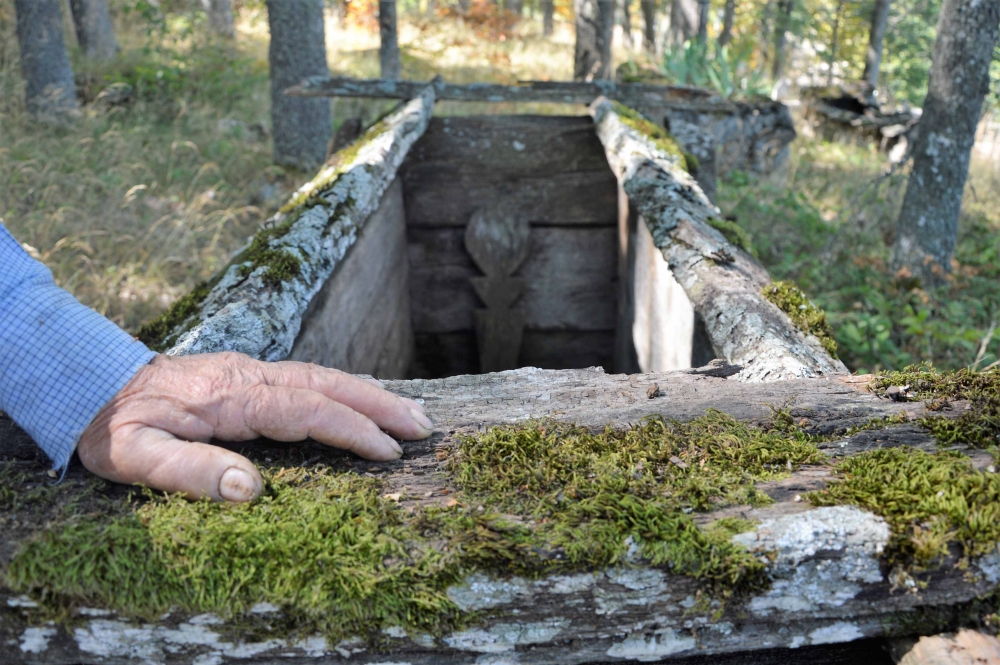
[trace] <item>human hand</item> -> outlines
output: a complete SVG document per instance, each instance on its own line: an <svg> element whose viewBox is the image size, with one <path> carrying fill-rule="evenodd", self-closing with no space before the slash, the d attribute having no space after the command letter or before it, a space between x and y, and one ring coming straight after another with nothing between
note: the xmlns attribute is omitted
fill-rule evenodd
<svg viewBox="0 0 1000 665"><path fill-rule="evenodd" d="M171 493L181 492L193 499L208 497L214 500L247 501L259 496L264 482L252 462L241 455L207 443L211 440L246 441L262 436L281 441L298 441L308 438L375 460L391 460L402 456L402 448L382 430L404 440L422 439L430 435L433 426L418 403L383 390L376 381L361 379L337 370L296 362L264 363L236 353L215 353L180 357L158 356L140 371L97 415L79 440L78 453L85 467L97 475L116 482L141 485Z"/></svg>

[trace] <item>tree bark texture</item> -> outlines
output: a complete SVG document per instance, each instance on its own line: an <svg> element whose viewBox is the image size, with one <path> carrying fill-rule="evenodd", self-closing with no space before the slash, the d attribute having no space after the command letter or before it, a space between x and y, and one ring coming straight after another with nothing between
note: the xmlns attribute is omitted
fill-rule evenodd
<svg viewBox="0 0 1000 665"><path fill-rule="evenodd" d="M710 0L698 0L699 4L699 12L697 38L698 41L703 43L707 42L707 28L709 20Z"/></svg>
<svg viewBox="0 0 1000 665"><path fill-rule="evenodd" d="M690 40L697 35L699 27L700 4L699 0L672 0L671 8L670 25L667 38L668 44L674 48L681 48L685 42Z"/></svg>
<svg viewBox="0 0 1000 665"><path fill-rule="evenodd" d="M128 665L141 662L186 665L229 662L460 665L503 662L536 665L655 661L733 663L836 663L865 661L805 659L801 651L842 643L897 633L910 617L921 618L920 630L936 632L967 602L997 587L997 555L965 561L960 570L953 555L915 594L896 590L878 554L890 535L883 519L852 506L813 507L798 496L827 485L834 460L879 447L910 446L932 451L937 445L925 431L906 423L895 428L871 430L820 444L830 461L797 469L789 478L757 484L775 503L762 507L739 506L697 516L706 523L724 516L760 521L735 539L767 560L771 588L719 610L696 602L704 592L696 579L672 574L636 559L619 567L531 579L475 573L450 588L449 595L462 611L476 613L469 628L434 637L398 629L381 636L377 650L363 639L331 643L317 635L263 636L213 615L188 616L178 611L145 624L94 606L59 625L49 624L30 599L0 587L0 661L10 665L49 663ZM425 400L429 414L440 424L432 439L406 443L406 456L390 462L367 462L309 442L301 444L305 464L382 478L387 493L400 493L400 507L444 506L454 490L440 460L463 437L491 426L548 418L592 428L625 427L652 415L687 421L715 408L743 421L771 418L773 405L787 405L797 423L805 419L809 432L826 433L866 424L872 418L896 416L916 418L928 413L921 403L899 403L864 392L865 377L808 379L753 385L722 378L728 368L706 368L654 374L608 375L597 369L555 371L526 368L501 374L462 376L438 380L386 381L386 388L405 397ZM17 497L49 481L28 436L0 414L0 460L25 473L12 489ZM44 523L26 520L13 503L0 504L0 565L6 565L19 543L43 533ZM72 464L65 480L64 505L87 492L103 492L78 464ZM265 605L254 608L281 624L295 620ZM992 463L989 453L966 450L978 470ZM268 442L246 443L266 456Z"/></svg>
<svg viewBox="0 0 1000 665"><path fill-rule="evenodd" d="M401 66L397 26L397 11L396 0L379 0L379 16L380 46L379 51L381 78L388 80L398 80L401 76Z"/></svg>
<svg viewBox="0 0 1000 665"><path fill-rule="evenodd" d="M1000 0L945 0L940 14L927 94L913 147L913 167L899 218L892 260L894 269L905 268L929 285L940 281L944 273L950 272L969 161L984 97L989 90L989 68L1000 25Z"/></svg>
<svg viewBox="0 0 1000 665"><path fill-rule="evenodd" d="M884 37L886 32L891 4L891 0L876 0L872 16L869 39L869 44L867 48L863 78L871 87L873 91L877 88L879 72L882 55Z"/></svg>
<svg viewBox="0 0 1000 665"><path fill-rule="evenodd" d="M308 77L320 75L325 76L329 73L326 56L323 0L267 0L270 39L269 52L272 112L272 132L274 139L274 158L276 163L310 170L322 163L332 132L329 99L302 99L286 96L283 91Z"/></svg>
<svg viewBox="0 0 1000 665"><path fill-rule="evenodd" d="M114 59L120 50L111 21L107 5L105 0L70 0L70 4L75 32L83 54L87 57L102 60Z"/></svg>
<svg viewBox="0 0 1000 665"><path fill-rule="evenodd" d="M546 36L551 36L554 32L554 0L542 0L543 22L543 34Z"/></svg>
<svg viewBox="0 0 1000 665"><path fill-rule="evenodd" d="M777 5L777 13L774 40L774 53L772 67L772 75L775 80L779 79L783 76L786 54L787 33L790 23L790 19L794 6L794 0L778 0Z"/></svg>
<svg viewBox="0 0 1000 665"><path fill-rule="evenodd" d="M614 16L614 0L574 0L576 35L574 66L574 80L583 81L610 79L612 75L611 51Z"/></svg>
<svg viewBox="0 0 1000 665"><path fill-rule="evenodd" d="M656 14L657 4L656 0L640 0L640 7L643 17L643 47L647 52L651 53L655 52L656 34Z"/></svg>
<svg viewBox="0 0 1000 665"><path fill-rule="evenodd" d="M233 14L231 0L201 0L202 4L207 16L209 29L215 34L228 38L233 38L235 35Z"/></svg>
<svg viewBox="0 0 1000 665"><path fill-rule="evenodd" d="M723 22L723 26L718 38L718 45L725 46L731 41L733 24L734 23L736 0L726 0L724 8Z"/></svg>
<svg viewBox="0 0 1000 665"><path fill-rule="evenodd" d="M15 0L16 30L20 49L21 67L26 86L26 108L31 115L42 121L56 122L64 120L78 110L74 78L64 41L60 0Z"/></svg>

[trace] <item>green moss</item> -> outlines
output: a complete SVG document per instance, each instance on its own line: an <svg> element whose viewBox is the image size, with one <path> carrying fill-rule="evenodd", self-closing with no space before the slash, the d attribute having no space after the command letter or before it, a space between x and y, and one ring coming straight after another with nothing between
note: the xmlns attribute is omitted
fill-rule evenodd
<svg viewBox="0 0 1000 665"><path fill-rule="evenodd" d="M833 358L837 358L837 345L824 311L817 307L792 281L778 281L770 284L763 289L762 293L765 298L777 306L786 314L798 328L807 334L814 335L820 342L823 347Z"/></svg>
<svg viewBox="0 0 1000 665"><path fill-rule="evenodd" d="M700 169L700 160L692 153L684 151L682 153L684 159L685 167L688 172L693 174Z"/></svg>
<svg viewBox="0 0 1000 665"><path fill-rule="evenodd" d="M133 513L79 518L57 525L22 547L5 572L5 585L39 599L46 607L67 609L79 605L108 607L130 616L151 621L172 609L190 613L215 612L240 626L251 620L248 609L265 600L283 609L274 624L306 633L320 631L333 641L356 634L378 640L379 630L393 625L438 634L464 625L477 617L458 610L445 590L473 570L532 576L629 564L632 549L650 564L702 580L714 598L723 599L761 589L768 583L763 563L730 542L732 534L749 528L748 523L727 519L699 529L690 513L738 503L762 505L770 501L753 483L785 475L793 467L823 459L813 442L780 413L769 425L753 426L714 411L689 423L653 419L627 430L595 432L565 425L543 424L494 428L480 436L463 438L445 464L457 488L457 506L405 510L383 497L381 480L323 468L264 470L267 489L258 501L233 506L151 495Z"/></svg>
<svg viewBox="0 0 1000 665"><path fill-rule="evenodd" d="M947 445L959 443L981 448L989 448L1000 444L1000 367L980 373L969 369L946 372L937 372L927 365L908 367L902 371L880 373L869 385L870 390L883 396L890 386L910 386L909 398L928 400L932 411L949 401L967 400L971 408L956 418L933 416L921 418L918 422L935 436L939 442Z"/></svg>
<svg viewBox="0 0 1000 665"><path fill-rule="evenodd" d="M731 244L741 249L752 256L757 257L758 255L752 244L750 237L745 230L736 223L731 221L714 218L708 220L709 225L720 232Z"/></svg>
<svg viewBox="0 0 1000 665"><path fill-rule="evenodd" d="M624 124L649 138L657 148L664 152L678 164L682 166L689 172L698 168L696 157L692 169L692 163L688 161L687 155L672 136L664 129L635 110L616 101L611 101L613 109Z"/></svg>
<svg viewBox="0 0 1000 665"><path fill-rule="evenodd" d="M175 301L165 312L152 321L141 326L136 333L137 338L144 343L151 349L158 352L166 350L182 334L195 325L198 321L190 320L198 311L201 304L209 294L210 288L208 283L202 282L189 293ZM177 330L184 323L189 323L185 329Z"/></svg>
<svg viewBox="0 0 1000 665"><path fill-rule="evenodd" d="M961 453L946 451L931 454L908 446L870 451L840 462L835 468L836 478L825 490L809 494L808 499L815 505L854 505L883 517L891 527L891 538L883 556L889 563L927 567L947 555L949 545L956 544L967 558L995 552L1000 538L1000 474L975 471L969 458Z"/></svg>

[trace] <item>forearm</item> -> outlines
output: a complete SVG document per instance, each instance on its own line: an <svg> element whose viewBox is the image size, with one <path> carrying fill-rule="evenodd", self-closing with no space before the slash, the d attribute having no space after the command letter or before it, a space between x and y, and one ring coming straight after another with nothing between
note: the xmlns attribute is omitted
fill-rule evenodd
<svg viewBox="0 0 1000 665"><path fill-rule="evenodd" d="M26 253L4 227L0 224L0 407L27 431L53 461L55 468L65 467L82 433L100 410L155 354L105 318L76 301L69 293L55 285L50 271Z"/></svg>

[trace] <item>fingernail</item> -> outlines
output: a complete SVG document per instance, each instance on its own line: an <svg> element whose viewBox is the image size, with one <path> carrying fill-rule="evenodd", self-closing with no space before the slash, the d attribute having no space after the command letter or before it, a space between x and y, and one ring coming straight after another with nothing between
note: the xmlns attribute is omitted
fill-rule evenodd
<svg viewBox="0 0 1000 665"><path fill-rule="evenodd" d="M426 435L430 435L433 430L433 424L425 414L412 408L409 409L412 418L416 423L426 431Z"/></svg>
<svg viewBox="0 0 1000 665"><path fill-rule="evenodd" d="M398 442L391 437L387 435L383 435L392 449L401 457L403 455L403 451Z"/></svg>
<svg viewBox="0 0 1000 665"><path fill-rule="evenodd" d="M413 410L419 411L420 413L424 413L424 406L418 402L410 398L400 397L400 398L407 406Z"/></svg>
<svg viewBox="0 0 1000 665"><path fill-rule="evenodd" d="M246 471L237 467L230 467L223 474L219 482L219 494L224 500L234 502L243 502L251 500L257 496L259 490L255 479Z"/></svg>

